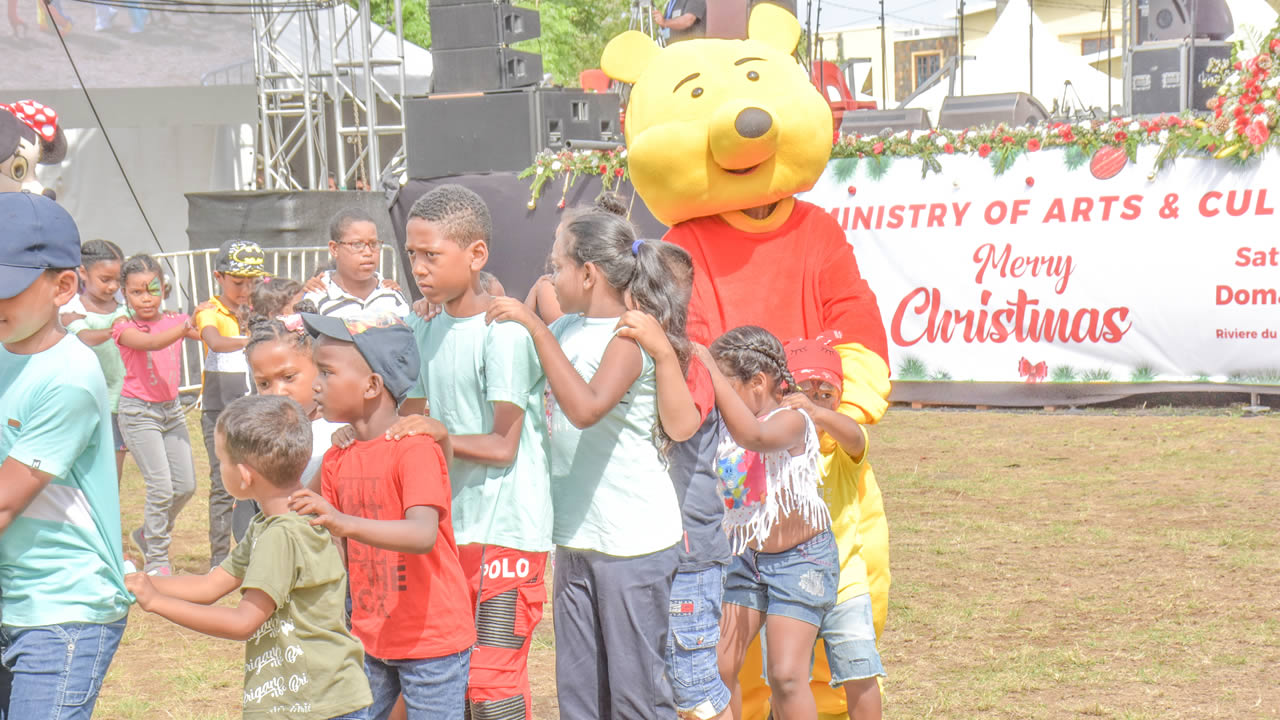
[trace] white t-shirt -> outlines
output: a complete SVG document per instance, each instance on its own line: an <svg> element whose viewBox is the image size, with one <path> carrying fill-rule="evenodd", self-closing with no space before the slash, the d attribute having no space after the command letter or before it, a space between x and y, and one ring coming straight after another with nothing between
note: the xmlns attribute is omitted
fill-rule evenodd
<svg viewBox="0 0 1280 720"><path fill-rule="evenodd" d="M312 421L313 446L311 458L302 474L301 481L305 485L319 473L324 455L332 445L332 437L335 431L346 426L346 423L336 423L328 421L323 418L318 418Z"/></svg>

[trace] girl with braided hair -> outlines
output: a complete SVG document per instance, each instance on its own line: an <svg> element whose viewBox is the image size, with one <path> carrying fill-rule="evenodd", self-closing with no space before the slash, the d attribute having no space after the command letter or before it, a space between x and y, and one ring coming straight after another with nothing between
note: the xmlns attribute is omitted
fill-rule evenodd
<svg viewBox="0 0 1280 720"><path fill-rule="evenodd" d="M733 717L741 717L742 695L738 677L749 646L763 628L767 641L764 645L775 716L781 719L816 717L816 706L809 684L810 657L819 628L837 597L839 559L829 514L818 487L821 483L819 444L814 425L805 413L783 406L783 396L796 390L781 341L762 328L748 325L730 330L715 341L709 351L697 347L711 373L717 406L726 430L717 452L717 471L725 505L724 527L735 553L725 577L718 663L721 678L730 691Z"/></svg>

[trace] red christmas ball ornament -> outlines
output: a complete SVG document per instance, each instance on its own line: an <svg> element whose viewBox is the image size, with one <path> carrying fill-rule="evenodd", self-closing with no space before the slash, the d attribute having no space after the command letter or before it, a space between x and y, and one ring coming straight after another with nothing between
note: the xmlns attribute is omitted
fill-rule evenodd
<svg viewBox="0 0 1280 720"><path fill-rule="evenodd" d="M847 191L850 196L856 195L856 187L852 185L848 186Z"/></svg>
<svg viewBox="0 0 1280 720"><path fill-rule="evenodd" d="M1116 146L1103 146L1096 151L1091 159L1090 170L1094 177L1101 180L1109 179L1120 173L1128 162L1128 158L1123 148Z"/></svg>
<svg viewBox="0 0 1280 720"><path fill-rule="evenodd" d="M1025 185L1029 188L1035 186L1035 181L1034 177L1029 176L1025 178Z"/></svg>

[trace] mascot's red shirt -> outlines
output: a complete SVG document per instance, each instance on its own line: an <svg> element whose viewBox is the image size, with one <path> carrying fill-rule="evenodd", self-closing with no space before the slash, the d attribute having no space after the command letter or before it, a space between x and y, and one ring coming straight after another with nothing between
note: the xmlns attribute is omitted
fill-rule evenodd
<svg viewBox="0 0 1280 720"><path fill-rule="evenodd" d="M743 325L760 325L783 341L798 337L813 338L823 331L840 330L845 342L861 344L887 361L887 342L875 295L860 274L853 252L837 222L815 205L797 200L790 216L777 230L751 234L734 228L718 215L681 222L670 229L664 239L689 251L696 269L688 328L689 338L705 345L728 330Z"/></svg>

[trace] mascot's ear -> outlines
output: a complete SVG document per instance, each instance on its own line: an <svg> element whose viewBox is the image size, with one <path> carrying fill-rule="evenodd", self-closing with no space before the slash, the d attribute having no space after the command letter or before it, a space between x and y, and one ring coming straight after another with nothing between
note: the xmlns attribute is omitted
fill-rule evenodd
<svg viewBox="0 0 1280 720"><path fill-rule="evenodd" d="M646 34L636 31L627 31L613 38L607 45L602 56L601 67L605 74L615 80L628 83L635 83L644 71L662 49Z"/></svg>
<svg viewBox="0 0 1280 720"><path fill-rule="evenodd" d="M765 43L788 55L794 52L801 36L801 27L796 17L786 10L771 3L758 3L751 13L748 28L748 38Z"/></svg>

